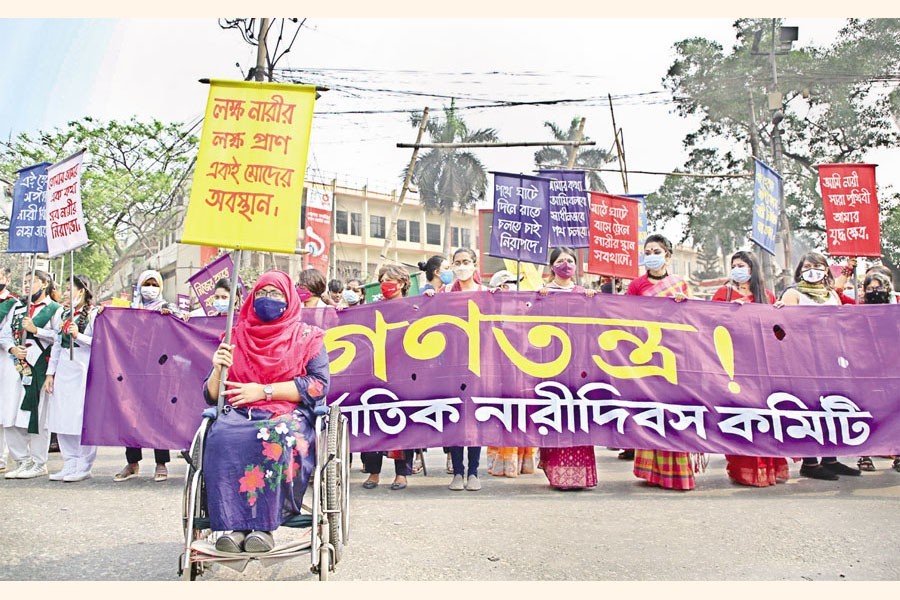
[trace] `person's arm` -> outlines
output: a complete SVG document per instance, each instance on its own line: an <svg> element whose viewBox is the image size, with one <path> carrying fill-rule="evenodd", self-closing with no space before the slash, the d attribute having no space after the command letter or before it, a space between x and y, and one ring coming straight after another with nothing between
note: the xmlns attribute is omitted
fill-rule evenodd
<svg viewBox="0 0 900 600"><path fill-rule="evenodd" d="M11 321L13 314L14 308L9 311L6 317L0 325L0 346L4 354L8 354L11 349L17 346L17 345L12 335L11 326Z"/></svg>
<svg viewBox="0 0 900 600"><path fill-rule="evenodd" d="M841 274L835 278L834 288L837 290L843 290L855 271L857 264L857 257L850 257L846 266L842 268Z"/></svg>
<svg viewBox="0 0 900 600"><path fill-rule="evenodd" d="M799 305L799 292L792 288L788 288L790 289L785 290L780 301L782 305Z"/></svg>
<svg viewBox="0 0 900 600"><path fill-rule="evenodd" d="M330 389L329 359L324 344L318 354L308 362L305 376L294 378L293 382L299 397L297 402L312 406L321 404Z"/></svg>

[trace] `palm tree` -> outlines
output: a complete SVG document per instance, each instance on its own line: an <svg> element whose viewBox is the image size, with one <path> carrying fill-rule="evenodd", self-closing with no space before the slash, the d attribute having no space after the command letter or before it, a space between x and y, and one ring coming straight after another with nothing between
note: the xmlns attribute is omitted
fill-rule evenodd
<svg viewBox="0 0 900 600"><path fill-rule="evenodd" d="M487 188L487 175L483 164L473 153L455 149L434 148L422 155L417 162L413 171L412 182L417 186L426 211L443 213L444 219L443 253L449 257L451 250L451 223L453 210L468 210L478 201L484 199ZM463 120L456 113L455 104L452 99L450 107L445 109L444 121L436 120L427 122L426 129L433 143L469 143L494 142L498 139L495 129L482 129L470 132ZM418 128L421 123L421 114L412 114L411 119L412 126Z"/></svg>
<svg viewBox="0 0 900 600"><path fill-rule="evenodd" d="M569 164L572 154L576 152L576 159L573 168L599 168L606 164L615 162L615 158L605 151L594 147L560 146L547 146L542 148L535 153L535 165L553 165L563 169ZM577 138L581 117L575 116L566 132L554 123L545 121L544 125L550 129L557 141L575 141ZM608 190L597 172L593 171L587 171L589 189L596 191L607 192ZM584 136L582 141L590 141L590 137Z"/></svg>

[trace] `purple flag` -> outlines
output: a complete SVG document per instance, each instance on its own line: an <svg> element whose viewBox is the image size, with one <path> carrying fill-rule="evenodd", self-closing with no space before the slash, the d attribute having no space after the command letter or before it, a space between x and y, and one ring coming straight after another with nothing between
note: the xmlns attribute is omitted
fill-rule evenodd
<svg viewBox="0 0 900 600"><path fill-rule="evenodd" d="M580 170L541 170L537 171L540 176L552 178L549 187L549 215L550 235L549 246L554 247L563 246L573 248L589 247L589 210L585 184L585 172Z"/></svg>
<svg viewBox="0 0 900 600"><path fill-rule="evenodd" d="M494 173L494 205L489 256L523 261L542 265L546 262L550 235L548 198L550 194L550 180L545 178L521 175Z"/></svg>
<svg viewBox="0 0 900 600"><path fill-rule="evenodd" d="M332 374L329 403L338 403L349 418L353 451L468 445L565 447L591 445L760 456L887 455L900 453L900 358L892 336L868 336L858 332L896 331L900 306L782 307L695 301L677 303L665 298L511 292L493 293L447 294L382 302L337 312L332 309L303 310L304 319L325 327ZM97 319L89 375L83 434L88 444L178 448L187 446L203 405L200 391L225 319L193 319L187 323L154 312L107 308Z"/></svg>
<svg viewBox="0 0 900 600"><path fill-rule="evenodd" d="M189 284L197 297L201 307L208 317L218 313L213 306L213 300L216 282L222 278L231 279L234 266L231 255L226 253L201 269L187 280Z"/></svg>

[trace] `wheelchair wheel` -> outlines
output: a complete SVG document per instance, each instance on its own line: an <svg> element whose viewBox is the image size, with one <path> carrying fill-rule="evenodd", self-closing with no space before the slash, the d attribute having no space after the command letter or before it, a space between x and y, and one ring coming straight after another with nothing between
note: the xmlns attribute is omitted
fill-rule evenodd
<svg viewBox="0 0 900 600"><path fill-rule="evenodd" d="M332 458L327 463L325 475L325 496L327 511L329 534L329 541L334 549L333 557L323 548L320 558L320 578L321 576L321 562L333 560L334 566L338 563L342 555L344 540L343 526L344 520L343 515L344 499L346 495L345 472L346 457L343 453L344 446L342 442L344 428L339 406L332 406L330 410L326 436L327 456Z"/></svg>
<svg viewBox="0 0 900 600"><path fill-rule="evenodd" d="M322 547L320 552L318 570L318 575L319 581L326 581L329 579L331 566L331 554L328 548Z"/></svg>
<svg viewBox="0 0 900 600"><path fill-rule="evenodd" d="M349 433L346 417L341 416L340 456L341 460L341 468L340 493L342 502L341 511L341 528L343 537L341 541L345 546L349 541L349 535L350 529L349 525L350 519L349 491L350 481L350 462Z"/></svg>
<svg viewBox="0 0 900 600"><path fill-rule="evenodd" d="M185 546L180 565L181 577L185 580L193 581L205 571L201 563L190 561L191 545L194 541L208 537L212 531L204 527L208 522L208 516L205 483L202 473L202 450L205 443L205 438L212 421L205 418L192 442L190 453L190 462L187 468L183 493L183 522Z"/></svg>

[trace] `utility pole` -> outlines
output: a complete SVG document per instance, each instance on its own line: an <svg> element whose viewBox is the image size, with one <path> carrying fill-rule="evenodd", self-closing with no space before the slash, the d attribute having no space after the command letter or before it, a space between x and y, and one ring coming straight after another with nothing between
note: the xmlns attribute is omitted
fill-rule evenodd
<svg viewBox="0 0 900 600"><path fill-rule="evenodd" d="M258 46L256 67L254 73L256 81L260 82L265 81L265 77L267 73L267 48L266 43L270 21L268 18L261 18L260 22L258 38Z"/></svg>

